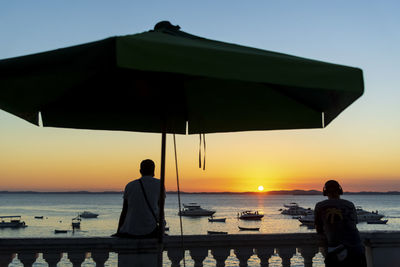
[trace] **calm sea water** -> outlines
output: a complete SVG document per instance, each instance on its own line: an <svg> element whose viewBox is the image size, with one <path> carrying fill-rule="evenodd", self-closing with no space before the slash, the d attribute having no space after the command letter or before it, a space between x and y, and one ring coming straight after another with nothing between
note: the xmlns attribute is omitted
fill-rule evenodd
<svg viewBox="0 0 400 267"><path fill-rule="evenodd" d="M115 233L122 205L122 194L0 194L0 215L21 215L28 227L21 229L0 229L0 238L11 237L83 237L108 236ZM279 209L283 208L284 203L295 202L304 207L314 208L316 202L323 200L324 196L291 196L277 195L273 196L259 195L210 194L181 194L182 203L198 202L202 207L217 210L215 217L227 217L226 223L209 223L206 217L198 218L183 217L183 228L184 234L207 234L207 230L220 231L226 231L230 234L286 233L313 232L316 231L302 226L299 222L288 216L280 214ZM400 201L400 195L346 195L342 198L347 199L369 211L376 210L383 214L389 221L387 225L371 225L364 223L358 224L358 230L363 231L386 230L400 230L400 209L398 205ZM167 224L170 228L169 235L180 235L177 194L167 194L165 210ZM97 219L83 219L81 223L81 230L74 232L70 231L66 234L54 234L55 229L71 230L71 219L86 210L101 214ZM244 210L257 210L265 214L263 221L237 221L237 213ZM240 232L237 226L260 227L260 232ZM237 261L233 256L228 258L227 266L239 266ZM259 260L254 255L249 262L249 266L259 266ZM271 266L279 266L280 259L276 256L270 259ZM116 255L111 255L107 266L116 266ZM301 266L302 259L295 256L292 260L294 266ZM210 257L205 260L205 266L215 266L215 261ZM315 259L315 266L321 266L322 258L318 254ZM93 266L93 261L89 258L84 265ZM14 260L12 266L22 266L18 260ZM65 260L59 266L73 266ZM35 266L44 266L43 261L39 259ZM44 216L44 220L34 219L34 216ZM189 266L194 265L189 261Z"/></svg>

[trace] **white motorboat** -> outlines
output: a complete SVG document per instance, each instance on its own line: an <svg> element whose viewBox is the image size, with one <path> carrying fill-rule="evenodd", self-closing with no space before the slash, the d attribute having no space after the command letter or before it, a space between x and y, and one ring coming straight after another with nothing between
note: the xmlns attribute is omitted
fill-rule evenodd
<svg viewBox="0 0 400 267"><path fill-rule="evenodd" d="M93 213L89 211L84 211L84 212L79 214L79 217L82 218L96 218L100 215L99 214Z"/></svg>
<svg viewBox="0 0 400 267"><path fill-rule="evenodd" d="M389 221L387 219L385 220L371 220L367 221L367 224L385 224Z"/></svg>
<svg viewBox="0 0 400 267"><path fill-rule="evenodd" d="M183 204L184 208L183 210L178 213L182 216L191 216L195 217L202 216L209 216L213 215L216 211L212 210L209 210L201 208L201 206L196 203L191 203L187 204Z"/></svg>
<svg viewBox="0 0 400 267"><path fill-rule="evenodd" d="M315 217L313 213L312 214L308 214L303 216L299 216L301 217L298 219L303 225L314 225L314 219Z"/></svg>
<svg viewBox="0 0 400 267"><path fill-rule="evenodd" d="M248 210L240 213L240 216L238 213L238 218L244 220L261 220L264 216L263 214L259 214L259 212L257 211L252 211Z"/></svg>
<svg viewBox="0 0 400 267"><path fill-rule="evenodd" d="M185 208L200 208L200 205L196 203L195 203L191 202L193 203L183 204L184 209Z"/></svg>
<svg viewBox="0 0 400 267"><path fill-rule="evenodd" d="M284 207L288 208L283 210L282 210L281 214L288 215L296 216L301 215L306 215L311 212L312 212L311 208L304 208L298 205L297 203L293 202L292 203L286 204L284 204Z"/></svg>
<svg viewBox="0 0 400 267"><path fill-rule="evenodd" d="M298 203L294 202L290 202L292 203L282 205L287 208L290 208L299 207Z"/></svg>
<svg viewBox="0 0 400 267"><path fill-rule="evenodd" d="M22 228L27 227L27 226L24 221L21 221L21 216L0 216L0 228Z"/></svg>
<svg viewBox="0 0 400 267"><path fill-rule="evenodd" d="M385 216L381 214L378 214L378 211L373 211L371 212L364 210L359 206L357 206L356 209L357 214L358 222L362 222L375 221L379 220Z"/></svg>
<svg viewBox="0 0 400 267"><path fill-rule="evenodd" d="M373 222L381 223L380 219L384 217L384 215L380 214L378 214L378 211L372 212L366 211L362 209L359 205L356 209L358 222L370 222L375 223ZM302 216L298 219L301 223L306 225L313 224L314 224L314 214L313 212L306 215Z"/></svg>

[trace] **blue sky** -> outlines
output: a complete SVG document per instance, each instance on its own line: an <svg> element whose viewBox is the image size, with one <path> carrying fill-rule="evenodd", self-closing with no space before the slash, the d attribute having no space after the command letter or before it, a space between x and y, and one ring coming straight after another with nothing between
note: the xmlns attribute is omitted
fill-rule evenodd
<svg viewBox="0 0 400 267"><path fill-rule="evenodd" d="M365 95L345 111L324 130L294 131L275 133L247 133L212 136L209 143L217 149L226 149L219 146L224 138L228 143L245 144L249 151L245 157L252 157L251 151L266 139L273 140L276 149L285 151L288 141L297 150L309 156L310 169L314 168L312 162L320 164L320 159L328 151L331 165L346 172L319 172L324 177L339 175L350 188L357 189L362 177L369 177L370 184L364 188L400 189L400 152L400 142L398 137L400 133L400 51L400 1L394 1L94 1L1 1L0 9L0 59L49 50L101 39L111 36L129 34L150 30L158 21L168 20L181 26L182 30L208 38L346 65L359 67L364 70ZM16 147L25 147L32 157L53 157L58 154L52 147L60 146L67 141L88 145L87 150L100 146L94 141L87 142L87 131L72 133L68 130L39 129L0 110L0 130L4 138L0 139L0 149L5 152L2 157L12 154L19 159ZM131 156L137 160L144 155L158 159L158 136L137 134L127 135L120 133L90 133L100 139L104 137L111 143L113 139L131 140L132 149L140 148L138 153ZM202 173L195 169L197 163L183 160L183 169L198 179L207 179L216 175L213 171ZM191 138L182 139L182 153L190 158L196 158L197 139ZM14 164L33 164L28 157L20 162L9 157L6 165L0 163L0 177L16 173L10 166ZM315 185L315 174L310 170L310 175L314 180L306 181L306 174L292 181L293 186ZM279 162L285 161L295 169L303 163L297 157L280 156ZM48 151L41 154L32 153L36 146L48 147ZM209 163L221 166L221 162L210 154ZM104 151L119 152L111 145L104 145ZM143 142L155 143L152 148L140 147ZM237 165L247 161L239 158L232 159ZM243 169L255 167L247 163L243 165ZM28 169L25 175L20 173L14 177L29 176ZM282 165L276 164L265 168L278 168ZM263 160L271 162L272 154ZM64 159L70 154L66 153L59 157ZM230 168L229 163L224 163L224 168ZM353 163L348 166L340 161ZM311 155L307 147L313 147ZM379 187L384 179L386 185Z"/></svg>

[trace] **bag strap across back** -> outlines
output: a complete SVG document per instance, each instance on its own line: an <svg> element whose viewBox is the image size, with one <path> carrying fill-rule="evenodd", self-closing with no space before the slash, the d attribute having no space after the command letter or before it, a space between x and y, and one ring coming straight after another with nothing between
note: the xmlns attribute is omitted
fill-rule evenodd
<svg viewBox="0 0 400 267"><path fill-rule="evenodd" d="M139 179L139 180L141 187L146 203L152 214L156 222L157 224L158 222L158 220L149 202L144 188L143 183L141 179Z"/></svg>

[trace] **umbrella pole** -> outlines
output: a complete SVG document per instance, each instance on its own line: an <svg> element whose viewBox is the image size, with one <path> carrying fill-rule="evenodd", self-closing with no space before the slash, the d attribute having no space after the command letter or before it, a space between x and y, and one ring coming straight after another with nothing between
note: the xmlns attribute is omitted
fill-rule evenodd
<svg viewBox="0 0 400 267"><path fill-rule="evenodd" d="M159 223L160 229L158 239L160 247L159 260L159 266L162 266L162 254L163 248L161 247L163 242L163 238L165 229L164 221L165 221L164 207L165 201L165 172L166 150L166 132L164 129L162 133L161 148L161 156L160 177L160 191L159 212Z"/></svg>

